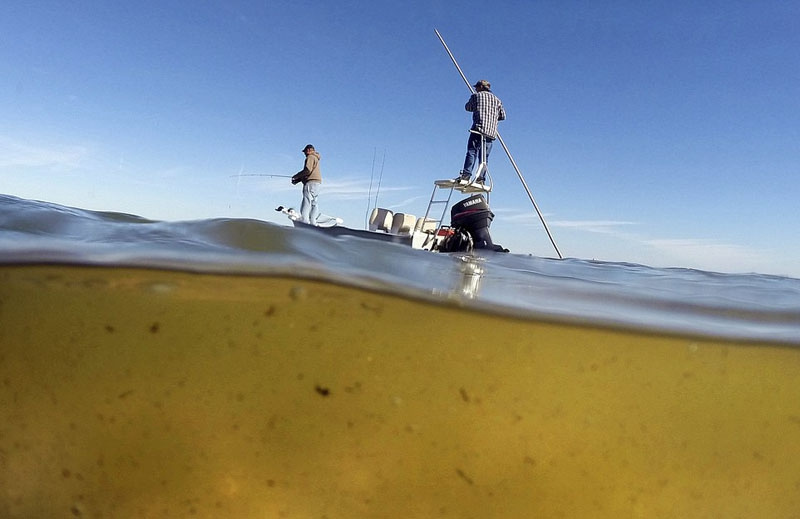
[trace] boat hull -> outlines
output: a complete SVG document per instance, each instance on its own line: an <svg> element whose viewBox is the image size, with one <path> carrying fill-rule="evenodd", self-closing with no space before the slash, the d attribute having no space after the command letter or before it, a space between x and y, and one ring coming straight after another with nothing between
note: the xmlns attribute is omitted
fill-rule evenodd
<svg viewBox="0 0 800 519"><path fill-rule="evenodd" d="M311 225L297 220L291 220L296 228L306 228L315 230L334 237L349 236L365 239L368 239L401 244L403 245L412 246L412 236L408 235L400 235L366 230L354 229L338 225L330 227L324 227Z"/></svg>

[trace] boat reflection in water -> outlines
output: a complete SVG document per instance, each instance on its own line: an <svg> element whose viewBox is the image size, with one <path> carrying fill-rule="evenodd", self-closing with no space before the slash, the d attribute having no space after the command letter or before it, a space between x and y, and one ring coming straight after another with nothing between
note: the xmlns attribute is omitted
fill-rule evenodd
<svg viewBox="0 0 800 519"><path fill-rule="evenodd" d="M484 273L484 269L483 265L484 259L480 257L471 255L458 256L461 262L458 268L459 275L459 282L451 292L461 298L474 299L478 296L482 277Z"/></svg>

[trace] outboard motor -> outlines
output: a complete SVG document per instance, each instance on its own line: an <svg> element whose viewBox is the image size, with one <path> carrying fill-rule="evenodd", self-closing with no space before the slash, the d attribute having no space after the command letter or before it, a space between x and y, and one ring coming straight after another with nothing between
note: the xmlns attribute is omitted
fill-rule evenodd
<svg viewBox="0 0 800 519"><path fill-rule="evenodd" d="M489 233L489 228L493 219L494 215L489 208L488 204L482 194L475 194L453 205L451 209L451 227L463 230L470 234L472 238L474 248L509 252L501 246L493 243Z"/></svg>

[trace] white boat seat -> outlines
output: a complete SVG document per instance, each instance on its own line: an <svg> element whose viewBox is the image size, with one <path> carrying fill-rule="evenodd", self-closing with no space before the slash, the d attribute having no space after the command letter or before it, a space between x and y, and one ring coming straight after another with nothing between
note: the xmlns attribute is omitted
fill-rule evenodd
<svg viewBox="0 0 800 519"><path fill-rule="evenodd" d="M417 218L413 215L402 213L395 213L393 219L391 230L391 234L408 235L413 233Z"/></svg>
<svg viewBox="0 0 800 519"><path fill-rule="evenodd" d="M369 231L377 231L390 232L393 222L393 212L387 209L381 208L374 208L369 219Z"/></svg>
<svg viewBox="0 0 800 519"><path fill-rule="evenodd" d="M439 222L435 220L428 218L419 218L416 222L415 227L415 231L431 233L435 232L437 228Z"/></svg>

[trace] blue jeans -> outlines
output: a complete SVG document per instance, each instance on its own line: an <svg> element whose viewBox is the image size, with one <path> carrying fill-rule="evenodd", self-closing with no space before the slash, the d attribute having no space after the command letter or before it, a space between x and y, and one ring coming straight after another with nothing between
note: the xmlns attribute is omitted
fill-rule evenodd
<svg viewBox="0 0 800 519"><path fill-rule="evenodd" d="M462 172L467 173L471 176L473 171L474 165L480 161L481 148L482 140L485 144L485 152L487 164L494 139L487 138L475 133L470 133L470 134L467 146L467 151Z"/></svg>
<svg viewBox="0 0 800 519"><path fill-rule="evenodd" d="M301 206L301 216L303 222L315 225L319 214L317 202L321 186L321 182L315 181L307 181L303 187L303 198Z"/></svg>

